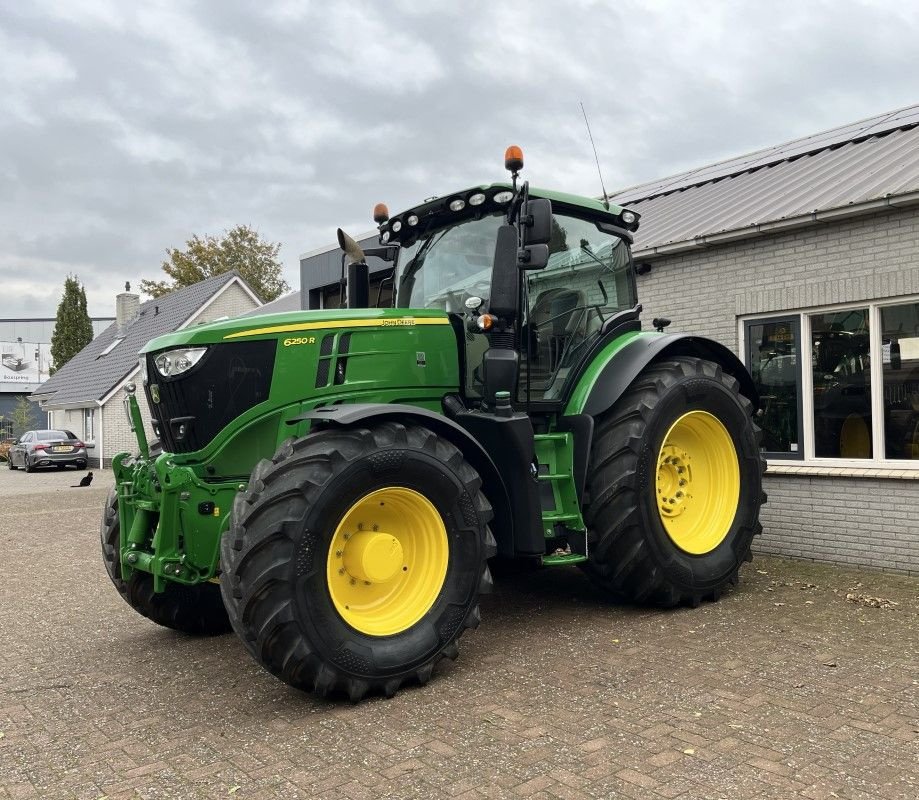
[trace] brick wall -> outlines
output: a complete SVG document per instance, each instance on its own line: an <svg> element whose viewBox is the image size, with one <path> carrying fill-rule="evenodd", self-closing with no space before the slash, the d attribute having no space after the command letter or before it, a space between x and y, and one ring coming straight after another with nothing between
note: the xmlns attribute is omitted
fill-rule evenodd
<svg viewBox="0 0 919 800"><path fill-rule="evenodd" d="M189 325L194 325L215 320L222 317L234 317L254 309L257 305L245 291L237 283L233 283L224 292L189 323Z"/></svg>
<svg viewBox="0 0 919 800"><path fill-rule="evenodd" d="M766 477L766 487L769 498L761 516L764 532L754 546L754 552L769 553L849 565L860 565L919 574L919 480L908 480L778 475Z"/></svg>
<svg viewBox="0 0 919 800"><path fill-rule="evenodd" d="M122 388L105 404L103 413L104 427L104 455L105 465L109 466L113 457L121 452L127 452L136 453L138 449L135 435L131 430L123 405L126 394ZM150 422L151 415L145 394L139 385L136 394L148 442L153 440L154 436Z"/></svg>
<svg viewBox="0 0 919 800"><path fill-rule="evenodd" d="M639 299L643 303L645 320L664 315L674 321L671 330L709 335L737 350L737 317L759 313L782 312L822 305L919 294L919 208L914 207L835 223L827 224L654 259L652 272L638 278Z"/></svg>
<svg viewBox="0 0 919 800"><path fill-rule="evenodd" d="M650 274L638 278L639 300L644 304L643 320L662 315L674 320L670 330L708 335L738 351L738 317L760 313L783 312L829 304L875 300L919 293L919 208L915 207L751 239L688 253L657 258ZM919 480L787 475L772 475L765 478L769 501L763 511L764 534L754 548L759 551L845 564L859 564L919 574Z"/></svg>

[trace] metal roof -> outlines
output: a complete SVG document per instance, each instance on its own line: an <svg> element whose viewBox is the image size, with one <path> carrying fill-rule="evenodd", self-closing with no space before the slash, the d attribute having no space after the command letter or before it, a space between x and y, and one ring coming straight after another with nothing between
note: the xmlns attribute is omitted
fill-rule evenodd
<svg viewBox="0 0 919 800"><path fill-rule="evenodd" d="M241 280L234 270L213 277L141 304L138 317L120 332L117 323L113 323L36 390L31 397L41 400L47 406L70 406L91 405L102 399L138 366L138 351L152 338L179 329L214 295L234 278ZM118 339L122 339L106 355L102 353Z"/></svg>
<svg viewBox="0 0 919 800"><path fill-rule="evenodd" d="M611 195L612 200L642 213L641 226L635 237L634 252L646 257L784 228L838 218L843 213L863 213L887 206L919 201L919 109L917 105L714 164L622 190Z"/></svg>

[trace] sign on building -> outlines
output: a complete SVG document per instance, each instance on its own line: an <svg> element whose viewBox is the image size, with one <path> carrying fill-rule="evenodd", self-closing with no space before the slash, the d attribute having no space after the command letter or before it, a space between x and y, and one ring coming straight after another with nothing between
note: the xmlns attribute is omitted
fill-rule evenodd
<svg viewBox="0 0 919 800"><path fill-rule="evenodd" d="M20 342L0 342L0 392L30 391L48 379L51 361L50 343Z"/></svg>

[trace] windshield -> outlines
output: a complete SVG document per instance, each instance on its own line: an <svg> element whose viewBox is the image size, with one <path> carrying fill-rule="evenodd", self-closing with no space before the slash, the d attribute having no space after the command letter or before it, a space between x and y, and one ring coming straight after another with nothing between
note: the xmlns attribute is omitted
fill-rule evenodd
<svg viewBox="0 0 919 800"><path fill-rule="evenodd" d="M412 244L402 248L399 257L399 281L397 289L397 306L407 308L437 308L452 312L462 312L467 297L478 296L487 301L498 228L503 224L503 215L499 213L479 219L470 219L460 224L423 234Z"/></svg>
<svg viewBox="0 0 919 800"><path fill-rule="evenodd" d="M397 306L404 308L435 308L453 312L463 312L465 300L473 296L481 297L487 306L498 229L504 222L503 214L497 213L423 234L400 252L397 289ZM566 287L579 293L580 304L613 311L634 306L635 295L629 272L630 261L628 245L620 238L599 230L595 222L557 213L553 216L549 264L544 270L525 273L531 297L554 287Z"/></svg>

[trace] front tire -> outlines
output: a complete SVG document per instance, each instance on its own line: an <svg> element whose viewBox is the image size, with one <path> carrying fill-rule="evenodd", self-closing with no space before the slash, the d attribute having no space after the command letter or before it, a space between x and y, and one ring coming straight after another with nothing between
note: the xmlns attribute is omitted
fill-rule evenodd
<svg viewBox="0 0 919 800"><path fill-rule="evenodd" d="M711 361L682 357L649 365L610 411L597 418L586 519L589 530L590 551L586 571L602 588L627 601L667 606L682 604L698 605L702 599L717 600L726 586L736 584L740 564L751 559L751 539L760 532L759 510L766 497L762 491L763 462L759 449L760 430L752 422L752 403L739 392L739 383Z"/></svg>
<svg viewBox="0 0 919 800"><path fill-rule="evenodd" d="M222 591L232 624L257 662L289 685L325 696L342 693L354 701L376 691L391 697L405 682L425 683L441 658L456 658L459 635L479 622L479 596L492 588L487 559L496 553L495 542L487 526L493 511L480 490L481 479L456 447L426 428L386 421L371 428L322 430L284 444L271 461L264 460L254 469L247 492L236 497L230 530L221 541Z"/></svg>
<svg viewBox="0 0 919 800"><path fill-rule="evenodd" d="M205 636L224 634L232 630L222 602L219 587L212 583L186 585L168 581L162 593L154 593L153 576L147 573L136 570L127 581L122 576L120 554L120 530L117 493L113 487L108 496L100 529L101 546L105 568L112 582L125 602L141 615L162 626L192 635Z"/></svg>

